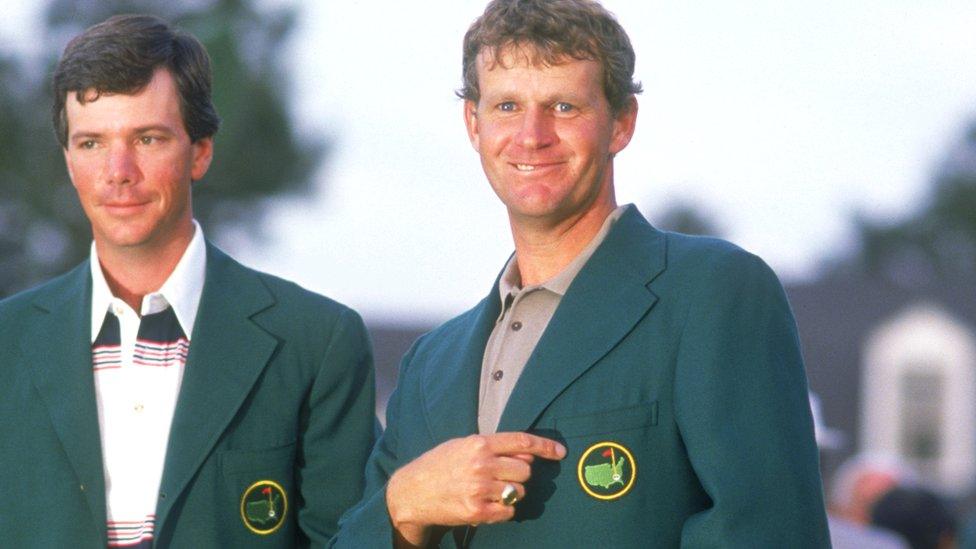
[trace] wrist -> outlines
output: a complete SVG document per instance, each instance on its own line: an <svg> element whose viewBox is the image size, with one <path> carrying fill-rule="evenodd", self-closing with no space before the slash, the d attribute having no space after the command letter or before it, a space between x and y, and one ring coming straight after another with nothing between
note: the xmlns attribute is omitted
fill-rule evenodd
<svg viewBox="0 0 976 549"><path fill-rule="evenodd" d="M416 520L414 510L405 497L409 492L404 489L403 476L400 471L396 471L388 481L386 489L386 506L394 532L397 547L404 546L404 542L409 546L424 546L428 533L428 529Z"/></svg>

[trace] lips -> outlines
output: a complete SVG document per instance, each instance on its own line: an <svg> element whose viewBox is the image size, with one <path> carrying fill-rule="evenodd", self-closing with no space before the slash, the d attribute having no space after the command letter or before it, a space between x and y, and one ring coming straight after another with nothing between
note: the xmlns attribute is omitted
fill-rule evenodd
<svg viewBox="0 0 976 549"><path fill-rule="evenodd" d="M561 162L548 161L550 162L510 162L509 164L519 172L526 173L530 173L551 168L556 167L562 164Z"/></svg>
<svg viewBox="0 0 976 549"><path fill-rule="evenodd" d="M150 203L147 201L115 201L103 203L103 208L116 215L127 215L137 213Z"/></svg>

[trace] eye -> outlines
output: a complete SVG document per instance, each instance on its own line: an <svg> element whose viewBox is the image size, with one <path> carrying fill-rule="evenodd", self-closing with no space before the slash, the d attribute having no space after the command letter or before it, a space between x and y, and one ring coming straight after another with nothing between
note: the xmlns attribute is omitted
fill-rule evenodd
<svg viewBox="0 0 976 549"><path fill-rule="evenodd" d="M554 105L555 112L560 113L570 113L575 110L575 106L571 104L564 102L559 102Z"/></svg>
<svg viewBox="0 0 976 549"><path fill-rule="evenodd" d="M78 148L86 150L91 150L95 148L97 144L95 140L90 139L82 141L78 144Z"/></svg>
<svg viewBox="0 0 976 549"><path fill-rule="evenodd" d="M499 104L497 108L504 112L511 112L515 111L516 107L515 103L511 101L507 101Z"/></svg>
<svg viewBox="0 0 976 549"><path fill-rule="evenodd" d="M144 145L151 145L159 140L156 137L152 136L142 136L139 138L139 142Z"/></svg>

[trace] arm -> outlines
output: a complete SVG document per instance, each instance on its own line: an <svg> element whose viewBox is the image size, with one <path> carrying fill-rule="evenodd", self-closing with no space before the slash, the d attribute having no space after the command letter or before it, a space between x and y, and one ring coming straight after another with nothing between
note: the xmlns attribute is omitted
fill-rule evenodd
<svg viewBox="0 0 976 549"><path fill-rule="evenodd" d="M297 502L298 524L314 545L321 546L335 533L340 515L360 498L363 488L362 472L375 435L374 377L371 347L362 319L353 311L345 309L338 320L301 414L301 443L296 483L300 491L301 501Z"/></svg>
<svg viewBox="0 0 976 549"><path fill-rule="evenodd" d="M524 433L502 433L484 436L476 435L446 441L410 461L398 451L401 414L418 413L419 402L403 400L403 396L415 394L410 368L414 349L403 359L397 386L387 408L387 428L374 448L366 467L367 486L364 499L342 517L338 534L331 541L331 547L378 548L423 546L438 527L493 522L511 519L515 509L498 502L506 481L514 485L520 498L525 495L523 483L531 473L529 463L537 456L549 459L562 459L566 450L556 442Z"/></svg>
<svg viewBox="0 0 976 549"><path fill-rule="evenodd" d="M386 429L379 438L370 455L365 467L365 477L366 485L363 499L343 515L339 522L338 532L329 543L328 547L345 548L366 548L389 549L392 545L393 531L386 505L386 484L395 469L399 466L397 455L398 416L400 408L401 385L408 382L407 366L414 352L415 344L401 362L397 387L389 399L386 414Z"/></svg>
<svg viewBox="0 0 976 549"><path fill-rule="evenodd" d="M692 301L681 338L676 368L675 395L676 419L692 465L713 506L689 518L683 526L682 545L696 547L829 547L817 452L808 402L807 387L794 320L784 293L773 272L757 257L737 252L724 255L704 277Z"/></svg>

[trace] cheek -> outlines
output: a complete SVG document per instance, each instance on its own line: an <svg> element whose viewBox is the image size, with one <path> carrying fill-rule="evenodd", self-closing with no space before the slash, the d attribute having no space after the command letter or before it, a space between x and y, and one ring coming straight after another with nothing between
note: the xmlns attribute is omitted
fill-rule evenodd
<svg viewBox="0 0 976 549"><path fill-rule="evenodd" d="M98 164L91 159L81 159L75 158L66 160L67 171L72 184L75 188L82 199L94 193L96 183L100 176L100 169Z"/></svg>

